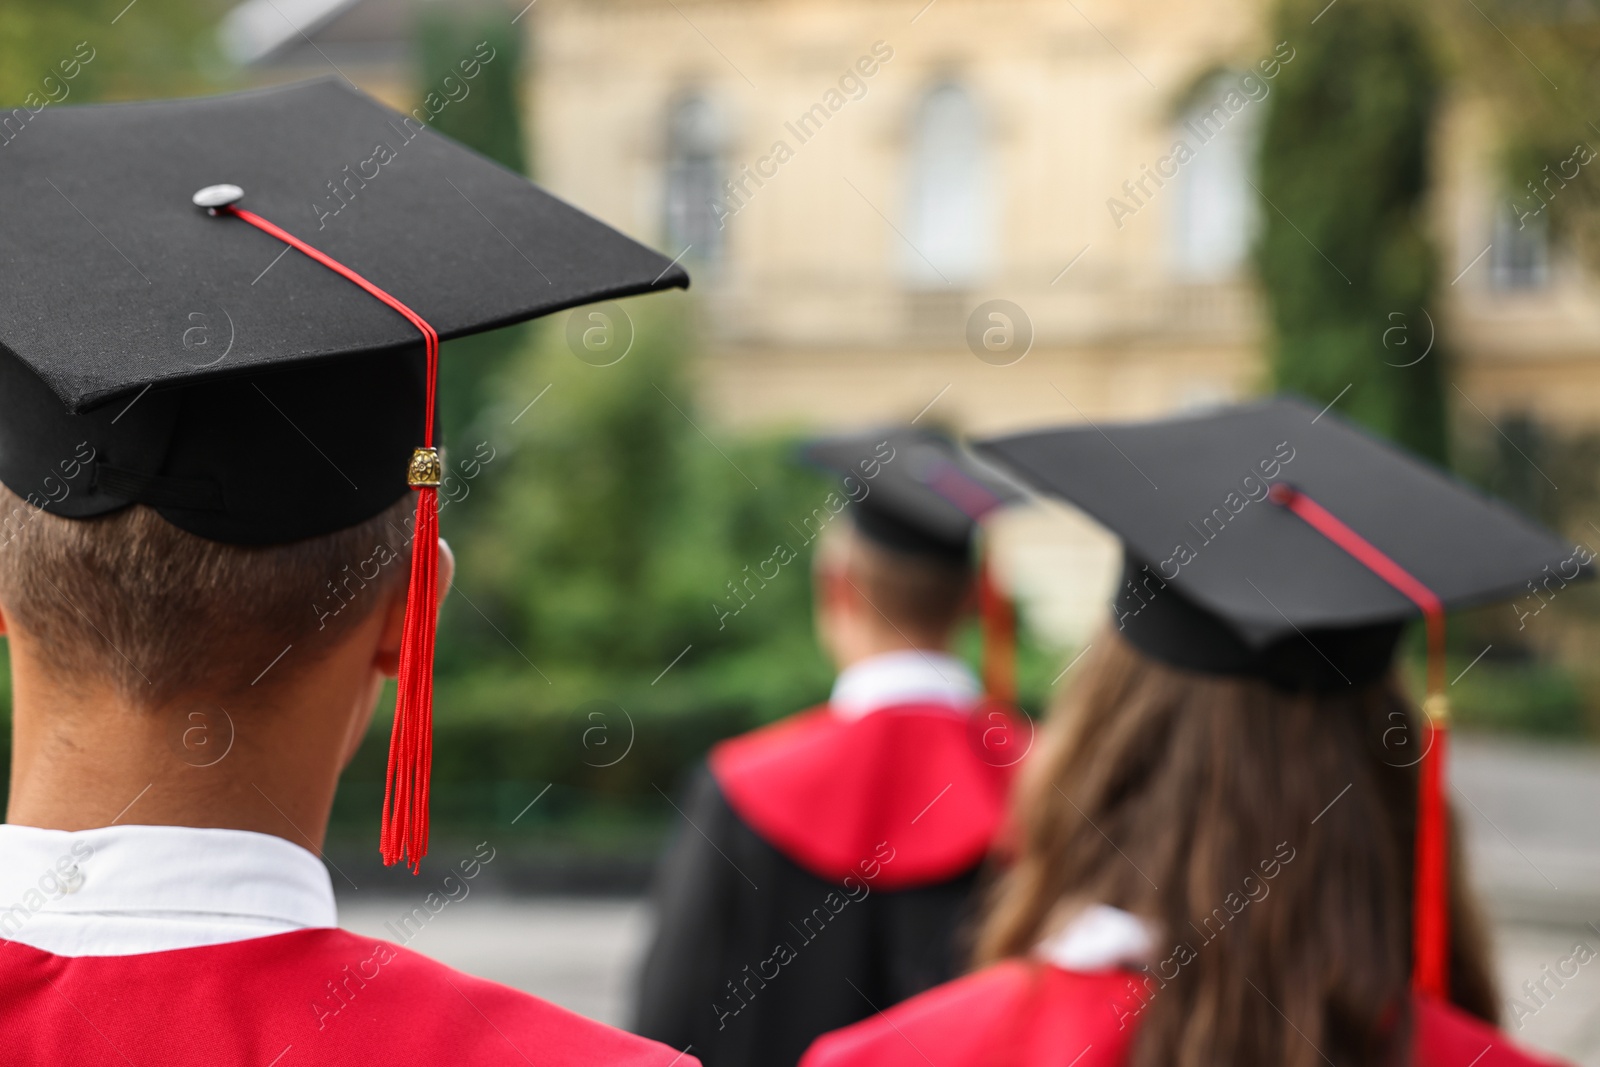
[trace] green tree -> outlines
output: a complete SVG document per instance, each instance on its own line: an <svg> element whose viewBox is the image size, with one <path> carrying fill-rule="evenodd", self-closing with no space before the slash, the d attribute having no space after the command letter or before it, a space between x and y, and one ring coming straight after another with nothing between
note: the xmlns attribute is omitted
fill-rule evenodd
<svg viewBox="0 0 1600 1067"><path fill-rule="evenodd" d="M215 83L222 69L215 42L215 23L231 4L218 0L97 0L53 0L49 3L9 3L0 5L0 102L10 108L34 100L53 104L177 95L201 91Z"/></svg>
<svg viewBox="0 0 1600 1067"><path fill-rule="evenodd" d="M1436 276L1436 259L1422 208L1429 181L1430 140L1439 93L1438 76L1413 6L1396 0L1344 0L1311 25L1322 4L1316 0L1280 0L1276 37L1289 41L1297 53L1277 80L1257 163L1264 224L1255 255L1270 314L1274 383L1328 404L1341 395L1339 410L1418 452L1444 462L1448 451L1442 343L1419 361L1439 317L1428 307Z"/></svg>
<svg viewBox="0 0 1600 1067"><path fill-rule="evenodd" d="M433 115L430 126L518 173L527 173L527 140L520 97L525 85L523 37L500 6L470 10L427 4L417 18L418 63L416 70L418 105ZM454 446L478 438L475 423L490 398L486 385L515 353L528 345L529 328L518 326L446 342L440 354L440 416L445 440Z"/></svg>
<svg viewBox="0 0 1600 1067"><path fill-rule="evenodd" d="M510 24L501 8L465 14L456 8L440 9L437 5L424 8L418 18L417 33L420 60L417 70L420 98L432 93L450 102L439 110L431 126L517 172L529 173L525 132L520 95L524 89L523 38L517 27Z"/></svg>
<svg viewBox="0 0 1600 1067"><path fill-rule="evenodd" d="M440 655L441 707L469 717L501 717L607 698L635 711L667 711L711 704L739 706L762 718L788 711L825 693L829 672L812 638L806 519L825 500L829 486L794 464L792 442L779 439L744 441L714 430L694 409L687 370L687 340L681 314L688 298L674 295L630 301L638 334L625 358L609 366L595 366L576 357L566 341L566 315L542 326L533 352L509 366L495 388L506 398L480 421L497 454L476 483L478 515L462 538L460 596L447 603ZM785 563L772 561L781 543L794 553ZM761 568L776 578L744 580Z"/></svg>
<svg viewBox="0 0 1600 1067"><path fill-rule="evenodd" d="M1485 108L1495 121L1504 209L1514 217L1549 226L1554 241L1577 253L1591 270L1600 270L1600 128L1600 66L1593 61L1600 49L1600 11L1593 3L1559 0L1477 0L1470 6L1447 0L1429 0L1428 8L1464 97Z"/></svg>

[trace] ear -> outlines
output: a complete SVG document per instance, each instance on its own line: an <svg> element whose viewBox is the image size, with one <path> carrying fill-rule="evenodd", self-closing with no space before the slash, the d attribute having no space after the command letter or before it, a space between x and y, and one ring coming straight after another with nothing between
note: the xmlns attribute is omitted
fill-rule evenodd
<svg viewBox="0 0 1600 1067"><path fill-rule="evenodd" d="M822 571L821 578L824 584L823 596L830 610L857 613L867 607L864 596L857 585L851 580L848 567L843 561L837 561Z"/></svg>
<svg viewBox="0 0 1600 1067"><path fill-rule="evenodd" d="M982 584L983 579L981 569L975 569L968 581L966 592L962 600L961 614L980 614L982 607ZM980 563L979 568L985 565Z"/></svg>
<svg viewBox="0 0 1600 1067"><path fill-rule="evenodd" d="M394 678L398 673L407 598L406 585L397 585L384 608L383 624L374 657L374 666L385 676ZM442 536L439 541L439 552L437 570L440 605L444 601L452 582L455 566L453 552Z"/></svg>
<svg viewBox="0 0 1600 1067"><path fill-rule="evenodd" d="M819 552L814 559L813 582L817 603L826 610L835 610L842 602L851 599L854 592L847 581L844 561L837 556L830 558Z"/></svg>

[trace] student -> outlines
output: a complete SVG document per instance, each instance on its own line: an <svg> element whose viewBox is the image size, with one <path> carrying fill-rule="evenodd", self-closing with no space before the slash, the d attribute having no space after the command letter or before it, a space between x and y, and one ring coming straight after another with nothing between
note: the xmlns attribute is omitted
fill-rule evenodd
<svg viewBox="0 0 1600 1067"><path fill-rule="evenodd" d="M804 1067L1034 1065L1189 1067L1348 1064L1502 1067L1543 1062L1515 1049L1494 1025L1498 1009L1480 916L1449 838L1443 801L1442 608L1508 597L1547 572L1577 578L1585 558L1494 502L1299 401L1278 400L1202 418L1024 435L981 448L1030 483L1080 506L1123 538L1127 560L1112 614L1031 755L1014 803L1017 855L991 902L977 952L982 969L815 1043ZM1405 696L1392 668L1403 621L1420 610L1429 624L1431 692L1426 720Z"/></svg>
<svg viewBox="0 0 1600 1067"><path fill-rule="evenodd" d="M836 518L823 506L806 532L822 535L814 560L818 638L841 670L827 704L716 746L683 805L684 823L661 866L656 893L657 933L644 965L636 1030L678 1047L689 1046L712 1067L793 1064L814 1037L942 981L954 973L956 941L997 827L1010 777L1028 739L1006 707L985 700L976 677L949 649L972 593L975 518L1018 495L937 434L909 429L819 442L808 448L809 460L843 477Z"/></svg>
<svg viewBox="0 0 1600 1067"><path fill-rule="evenodd" d="M508 172L331 81L204 100L61 109L8 150L0 184L9 203L30 205L0 218L0 484L0 620L11 664L13 738L8 823L0 828L0 1043L6 1063L110 1065L489 1063L692 1065L693 1057L598 1024L508 988L459 973L397 945L337 930L333 888L319 853L338 776L363 738L386 678L399 676L401 688L381 851L417 870L426 852L433 625L454 564L436 529L442 468L432 427L438 332L467 333L577 303L686 282L666 261ZM462 860L430 860L416 899L431 902L440 879L474 877L493 843ZM320 231L306 199L327 194L338 177L343 212ZM388 145L381 169L340 170L380 138Z"/></svg>

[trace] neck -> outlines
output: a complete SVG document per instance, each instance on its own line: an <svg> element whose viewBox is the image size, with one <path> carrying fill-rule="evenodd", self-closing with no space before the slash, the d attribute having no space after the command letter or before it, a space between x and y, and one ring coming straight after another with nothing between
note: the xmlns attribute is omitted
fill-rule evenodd
<svg viewBox="0 0 1600 1067"><path fill-rule="evenodd" d="M108 687L67 687L30 652L28 640L11 634L14 737L7 822L52 829L79 830L121 823L241 829L276 835L317 852L321 850L338 775L364 724L383 678L374 671L362 671L345 650L335 649L316 663L293 664L276 689L221 698L180 698L160 707L138 706Z"/></svg>
<svg viewBox="0 0 1600 1067"><path fill-rule="evenodd" d="M836 668L841 671L863 661L885 653L901 651L918 651L943 654L949 652L950 640L926 634L909 634L884 626L843 627L831 642Z"/></svg>

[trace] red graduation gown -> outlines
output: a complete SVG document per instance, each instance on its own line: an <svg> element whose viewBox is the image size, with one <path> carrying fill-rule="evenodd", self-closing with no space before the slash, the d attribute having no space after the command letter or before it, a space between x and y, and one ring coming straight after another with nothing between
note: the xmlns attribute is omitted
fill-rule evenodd
<svg viewBox="0 0 1600 1067"><path fill-rule="evenodd" d="M698 1061L673 1049L597 1023L508 987L465 975L407 949L335 929L308 929L223 944L124 956L61 957L18 942L0 941L0 1059L7 1064L71 1064L75 1067L285 1067L417 1064L486 1065L625 1065L629 1067L696 1067Z"/></svg>
<svg viewBox="0 0 1600 1067"><path fill-rule="evenodd" d="M926 1067L930 1057L942 1067L1122 1067L1126 1062L1135 1026L1123 1024L1135 981L1125 972L1076 973L1033 961L1009 960L931 990L879 1015L819 1038L803 1057L800 1067ZM1499 1031L1451 1006L1424 1000L1418 1004L1412 1065L1418 1067L1546 1067L1556 1061L1537 1058L1517 1049Z"/></svg>

